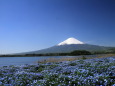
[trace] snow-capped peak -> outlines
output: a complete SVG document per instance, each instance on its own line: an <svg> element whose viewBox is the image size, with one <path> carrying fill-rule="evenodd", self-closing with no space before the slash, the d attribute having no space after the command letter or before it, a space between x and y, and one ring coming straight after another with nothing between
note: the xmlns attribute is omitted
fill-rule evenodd
<svg viewBox="0 0 115 86"><path fill-rule="evenodd" d="M84 44L84 43L72 37L70 38L69 38L66 40L58 44L60 47L60 45L64 45L75 44Z"/></svg>

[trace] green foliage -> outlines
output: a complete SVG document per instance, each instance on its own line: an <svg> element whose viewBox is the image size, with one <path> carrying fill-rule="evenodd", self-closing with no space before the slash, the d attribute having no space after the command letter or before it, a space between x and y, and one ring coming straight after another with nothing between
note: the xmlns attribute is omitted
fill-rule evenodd
<svg viewBox="0 0 115 86"><path fill-rule="evenodd" d="M78 65L75 63L71 63L68 65L73 66Z"/></svg>
<svg viewBox="0 0 115 86"><path fill-rule="evenodd" d="M115 48L110 48L109 51L110 49L111 53L115 53Z"/></svg>
<svg viewBox="0 0 115 86"><path fill-rule="evenodd" d="M63 74L67 75L71 74L71 71L64 71Z"/></svg>
<svg viewBox="0 0 115 86"><path fill-rule="evenodd" d="M82 58L83 60L87 59L84 55Z"/></svg>
<svg viewBox="0 0 115 86"><path fill-rule="evenodd" d="M54 68L58 66L59 65L54 64L52 66L51 64L49 68L53 69Z"/></svg>
<svg viewBox="0 0 115 86"><path fill-rule="evenodd" d="M85 63L84 62L84 60L79 60L78 62L81 64Z"/></svg>
<svg viewBox="0 0 115 86"><path fill-rule="evenodd" d="M75 75L81 76L83 74L81 72L77 71L75 71Z"/></svg>
<svg viewBox="0 0 115 86"><path fill-rule="evenodd" d="M44 65L39 65L39 66L31 68L30 71L30 72L34 72L35 73L43 71L45 67ZM24 67L24 69L25 69L25 68Z"/></svg>
<svg viewBox="0 0 115 86"><path fill-rule="evenodd" d="M46 67L43 65L39 65L39 66L35 68L37 72L39 72L44 71L42 70Z"/></svg>
<svg viewBox="0 0 115 86"><path fill-rule="evenodd" d="M91 52L84 50L76 50L72 52L69 54L73 56L78 55L91 55Z"/></svg>

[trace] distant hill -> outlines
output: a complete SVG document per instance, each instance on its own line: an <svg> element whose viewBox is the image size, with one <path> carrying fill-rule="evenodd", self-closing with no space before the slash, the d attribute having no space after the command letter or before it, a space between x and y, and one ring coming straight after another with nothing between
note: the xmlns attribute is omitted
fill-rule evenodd
<svg viewBox="0 0 115 86"><path fill-rule="evenodd" d="M23 53L24 54L39 54L54 53L67 53L71 52L75 50L86 50L91 52L95 52L98 51L99 52L103 51L107 51L111 48L109 47L100 46L96 45L86 44L74 38L68 38L68 39L62 42L57 45L53 46L52 47L40 50L34 51Z"/></svg>
<svg viewBox="0 0 115 86"><path fill-rule="evenodd" d="M92 45L88 44L72 44L70 45L65 45L55 46L48 48L36 51L28 52L26 53L29 54L39 54L52 53L66 53L71 52L75 50L83 50L92 51L90 52L95 51L104 51L108 50L108 48L103 46Z"/></svg>

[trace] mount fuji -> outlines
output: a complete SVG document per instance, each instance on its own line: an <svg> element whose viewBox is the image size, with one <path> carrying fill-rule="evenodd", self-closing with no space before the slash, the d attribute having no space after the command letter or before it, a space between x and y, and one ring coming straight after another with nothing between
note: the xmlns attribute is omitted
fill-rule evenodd
<svg viewBox="0 0 115 86"><path fill-rule="evenodd" d="M61 45L65 45L78 44L84 44L84 43L72 37L70 38L69 38L66 40L58 44L59 46Z"/></svg>
<svg viewBox="0 0 115 86"><path fill-rule="evenodd" d="M70 38L69 38L66 40L56 45L49 48L44 49L30 52L23 53L26 54L39 54L54 53L67 53L71 52L75 50L86 50L91 52L100 51L107 51L109 47L100 46L96 45L87 44L76 39L72 37Z"/></svg>

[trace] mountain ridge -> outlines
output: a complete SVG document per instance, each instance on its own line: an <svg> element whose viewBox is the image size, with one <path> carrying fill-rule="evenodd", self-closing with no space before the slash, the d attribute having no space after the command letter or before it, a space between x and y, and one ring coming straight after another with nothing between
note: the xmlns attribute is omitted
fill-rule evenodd
<svg viewBox="0 0 115 86"><path fill-rule="evenodd" d="M54 46L47 48L39 50L27 52L21 53L22 54L40 54L55 53L69 53L75 50L84 50L92 52L103 51L108 51L110 47L101 46L97 45L87 44L76 39L72 37L73 38L68 38L68 39Z"/></svg>
<svg viewBox="0 0 115 86"><path fill-rule="evenodd" d="M71 52L75 50L86 50L91 52L94 51L92 52L100 51L104 51L108 50L108 48L103 46L94 45L86 44L81 44L83 45L79 44L73 44L69 45L64 45L58 46L54 46L44 49L35 51L27 52L25 53L28 54L40 54L53 53L67 53Z"/></svg>

